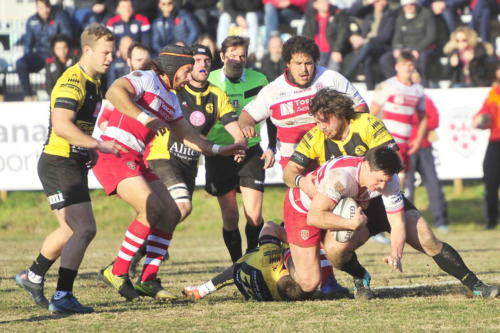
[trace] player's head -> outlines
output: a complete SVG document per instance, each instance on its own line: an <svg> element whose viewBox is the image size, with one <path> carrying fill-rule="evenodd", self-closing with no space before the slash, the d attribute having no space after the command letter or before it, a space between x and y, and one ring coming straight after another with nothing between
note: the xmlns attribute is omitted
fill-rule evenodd
<svg viewBox="0 0 500 333"><path fill-rule="evenodd" d="M209 48L200 44L196 44L192 46L193 51L193 55L194 61L193 69L191 73L191 80L195 81L199 83L205 83L208 79L212 62L212 56L211 52Z"/></svg>
<svg viewBox="0 0 500 333"><path fill-rule="evenodd" d="M320 53L317 45L312 38L301 36L293 36L284 43L283 48L283 58L287 66L288 77L292 82L300 87L306 87L311 83L314 77L315 73L316 62L318 61Z"/></svg>
<svg viewBox="0 0 500 333"><path fill-rule="evenodd" d="M368 187L368 189L376 191L381 191L392 178L396 174L403 170L403 166L398 152L392 148L385 146L380 146L375 148L368 150L364 158L365 165L366 177L363 177L365 183L361 185ZM367 164L368 168L366 168Z"/></svg>
<svg viewBox="0 0 500 333"><path fill-rule="evenodd" d="M312 116L319 127L325 134L328 137L334 140L340 140L351 120L355 118L356 114L354 110L354 105L352 99L345 95L329 88L323 88L317 92L315 96L310 100L309 111Z"/></svg>
<svg viewBox="0 0 500 333"><path fill-rule="evenodd" d="M146 64L150 61L150 52L148 48L142 44L135 42L130 45L130 46L127 51L127 64L131 71L138 70L142 70L146 68Z"/></svg>
<svg viewBox="0 0 500 333"><path fill-rule="evenodd" d="M50 16L52 8L51 10L51 7L50 0L36 0L36 8L37 14L42 20L47 21Z"/></svg>
<svg viewBox="0 0 500 333"><path fill-rule="evenodd" d="M305 300L311 297L312 293L310 292L304 292L298 283L292 279L291 275L286 275L282 277L277 281L277 290L282 300L289 301L296 301Z"/></svg>
<svg viewBox="0 0 500 333"><path fill-rule="evenodd" d="M398 57L397 57L395 66L396 72L397 77L401 80L405 81L407 80L411 80L411 77L415 69L416 60L412 53L408 51L402 51Z"/></svg>
<svg viewBox="0 0 500 333"><path fill-rule="evenodd" d="M239 79L241 76L246 65L248 53L249 39L245 37L237 36L229 36L222 42L220 54L222 62L224 63L224 73L228 78L233 79Z"/></svg>
<svg viewBox="0 0 500 333"><path fill-rule="evenodd" d="M114 41L114 34L102 24L94 23L89 26L82 32L80 40L81 44L82 54L81 62L88 66L91 71L96 73L88 73L89 75L105 73L109 67L113 59Z"/></svg>
<svg viewBox="0 0 500 333"><path fill-rule="evenodd" d="M192 70L194 62L191 49L187 47L175 45L166 45L160 52L156 61L157 71L163 81L169 89L178 89L185 85L189 79L189 75Z"/></svg>

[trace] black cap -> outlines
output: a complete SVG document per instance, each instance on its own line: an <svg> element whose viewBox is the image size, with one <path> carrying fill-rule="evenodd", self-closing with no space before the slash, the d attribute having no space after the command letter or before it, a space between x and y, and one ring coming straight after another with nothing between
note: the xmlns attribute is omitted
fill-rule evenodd
<svg viewBox="0 0 500 333"><path fill-rule="evenodd" d="M198 55L200 54L208 56L211 60L212 59L212 55L210 49L207 47L203 45L199 44L194 44L192 47L193 57L194 55Z"/></svg>
<svg viewBox="0 0 500 333"><path fill-rule="evenodd" d="M173 83L173 79L178 69L184 65L189 64L194 64L193 54L191 48L183 46L173 45L166 45L160 52L157 61L156 61L161 71L162 71L168 76L171 83Z"/></svg>

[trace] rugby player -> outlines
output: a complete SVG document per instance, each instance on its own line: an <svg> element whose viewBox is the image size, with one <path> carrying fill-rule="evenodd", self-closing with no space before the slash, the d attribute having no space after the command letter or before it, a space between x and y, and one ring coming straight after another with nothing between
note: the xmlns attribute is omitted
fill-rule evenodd
<svg viewBox="0 0 500 333"><path fill-rule="evenodd" d="M321 223L324 217L332 216L333 201L323 195L323 206L308 203L312 200L318 202L316 194L321 186L314 177L319 173L302 176L310 160L316 160L319 164L344 155L363 156L368 149L378 148L376 151L385 151L381 147L394 148L394 141L380 120L370 115L355 115L352 101L347 97L329 89L322 89L311 101L310 110L318 125L306 134L292 156L285 170L285 182L290 187L289 194L285 199L285 228L294 260L296 272L305 276L294 279L299 283L309 275L315 267L314 250L322 235L321 230L331 228ZM370 273L360 264L354 251L365 243L369 236L385 231L390 232L393 251L390 261L395 262L396 268L400 268L400 252L394 247L405 240L402 234L406 234L406 242L417 250L430 256L442 270L460 280L477 297L495 297L498 292L498 287L488 285L479 280L473 272L469 270L456 250L448 244L437 239L425 220L414 206L402 195L400 200L404 205L397 204L400 210L404 206L405 229L399 223L396 229L391 220L383 219L384 201L375 196L359 202L368 218L367 224L355 232L352 239L345 243L336 242L329 233L324 234L330 238L325 248L329 258L336 268L353 275L357 298L372 298L374 295L370 288ZM329 183L328 192L344 194L343 190L353 186L342 179L333 178ZM294 211L286 207L300 207ZM293 200L302 201L301 207ZM360 180L351 176L350 180Z"/></svg>
<svg viewBox="0 0 500 333"><path fill-rule="evenodd" d="M210 194L216 196L220 207L223 221L223 238L233 263L242 256L241 237L238 227L239 213L236 198L237 189L241 192L246 223L245 230L247 241L247 250L257 246L258 236L263 223L262 212L262 206L265 176L265 168L273 166L275 148L273 142L264 153L259 145L260 137L256 136L248 140L246 158L242 163L238 163L231 157L214 156L205 158L206 178L205 190ZM223 90L228 96L237 114L241 112L242 108L249 103L268 82L264 74L246 68L249 39L238 36L229 36L223 41L220 53L224 65L222 69L212 71L209 76L209 82ZM218 144L228 144L235 141L219 121L208 134L208 139ZM272 130L275 126L269 125L268 130ZM276 137L272 133L270 137Z"/></svg>
<svg viewBox="0 0 500 333"><path fill-rule="evenodd" d="M157 133L165 133L167 128L184 144L207 155L219 154L228 156L240 153L245 147L241 144L219 146L201 137L184 118L177 98L171 89L177 89L185 85L194 62L190 48L170 44L161 51L156 61L151 63L154 69L143 71L135 71L115 81L105 96L116 108L109 117L108 124L101 138L105 141L114 141L119 142L128 148L129 152L113 159L100 153L98 161L92 170L108 195L117 194L137 211L137 216L128 228L114 264L106 268L103 273L104 280L115 288L128 301L143 295L159 299L171 299L176 297L163 288L157 274L160 266L167 253L172 236L180 217L179 209L161 181L144 164L143 156L146 147ZM141 277L133 286L128 275L131 259L144 242L146 246L146 258Z"/></svg>
<svg viewBox="0 0 500 333"><path fill-rule="evenodd" d="M96 226L91 205L87 179L88 169L95 161L95 149L102 154L117 155L127 151L116 142L96 140L91 136L102 101L102 90L100 78L108 69L112 60L114 41L113 34L103 25L94 24L86 28L81 35L82 56L79 62L66 70L56 83L51 94L49 134L38 163L38 173L50 205L60 226L45 238L40 253L29 269L20 272L15 278L17 283L30 293L35 303L51 312L64 313L86 313L94 311L91 307L81 305L72 293L74 281L87 247L96 234ZM43 292L45 275L51 266L60 255L61 259L56 290L49 304Z"/></svg>
<svg viewBox="0 0 500 333"><path fill-rule="evenodd" d="M197 286L189 286L183 289L184 296L200 299L228 285L235 284L246 300L251 299L259 301L296 301L308 299L312 296L312 292L304 292L300 286L294 281L289 272L293 272L293 266L286 241L286 235L283 228L272 222L266 222L259 236L258 247L250 251L221 273L204 283Z"/></svg>

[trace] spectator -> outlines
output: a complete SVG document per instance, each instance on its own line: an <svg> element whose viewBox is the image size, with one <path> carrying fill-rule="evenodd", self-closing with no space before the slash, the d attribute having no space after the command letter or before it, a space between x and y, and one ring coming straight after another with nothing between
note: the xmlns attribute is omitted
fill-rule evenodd
<svg viewBox="0 0 500 333"><path fill-rule="evenodd" d="M196 18L200 26L201 30L206 32L214 39L216 34L216 29L218 22L220 13L217 7L218 0L184 0L184 4L182 8L193 14Z"/></svg>
<svg viewBox="0 0 500 333"><path fill-rule="evenodd" d="M118 49L116 52L116 57L114 58L106 75L107 87L108 89L112 85L115 80L129 73L130 69L127 63L128 57L127 58L129 48L135 41L129 36L123 36L120 41Z"/></svg>
<svg viewBox="0 0 500 333"><path fill-rule="evenodd" d="M415 172L419 173L426 188L431 212L434 220L434 225L439 231L448 232L448 222L447 203L443 193L442 187L437 175L433 153L432 142L431 144L433 134L439 125L439 113L433 101L427 96L425 96L425 110L427 117L427 132L423 139L419 150L410 156L409 168L406 174L405 187L405 196L412 202L414 202L415 182ZM417 137L418 117L414 117L414 122L410 138L412 140ZM415 71L412 77L413 82L420 83L420 75Z"/></svg>
<svg viewBox="0 0 500 333"><path fill-rule="evenodd" d="M248 37L250 42L248 50L249 57L254 57L257 50L258 32L259 28L258 19L258 15L262 8L261 0L223 0L223 6L224 10L219 19L217 31L217 45L220 46L225 39L230 33L231 22L236 25L236 32L231 35L239 35Z"/></svg>
<svg viewBox="0 0 500 333"><path fill-rule="evenodd" d="M363 63L363 69L367 89L373 90L378 80L375 76L374 66L377 62L380 56L391 49L391 41L393 36L395 21L398 11L399 10L389 9L387 0L372 0L368 5L350 9L357 16L365 13L361 28L360 34L354 34L350 36L350 42L353 49L358 51L349 63L345 70L345 75L350 79L355 75L358 65Z"/></svg>
<svg viewBox="0 0 500 333"><path fill-rule="evenodd" d="M115 34L116 41L119 45L121 38L125 36L129 36L134 40L139 42L149 47L151 44L151 26L149 21L145 16L134 13L133 5L131 0L118 0L116 11L118 15L112 17L107 21L106 26Z"/></svg>
<svg viewBox="0 0 500 333"><path fill-rule="evenodd" d="M491 39L491 19L500 13L500 2L493 0L472 0L470 4L470 8L472 13L472 17L471 26L477 31L483 42L494 42Z"/></svg>
<svg viewBox="0 0 500 333"><path fill-rule="evenodd" d="M75 3L75 9L73 14L73 18L74 22L78 25L76 29L79 31L83 31L86 27L94 23L99 23L106 24L109 18L113 17L115 15L116 5L114 0L95 0L91 6L82 1Z"/></svg>
<svg viewBox="0 0 500 333"><path fill-rule="evenodd" d="M498 223L499 211L499 200L498 193L500 185L500 94L500 65L497 65L496 74L496 82L491 89L480 111L473 117L473 127L481 129L490 129L490 134L489 141L483 163L483 180L485 184L485 196L486 210L485 208L487 222L486 229L495 229Z"/></svg>
<svg viewBox="0 0 500 333"><path fill-rule="evenodd" d="M213 57L212 65L211 67L211 71L216 70L222 68L223 64L220 55L220 51L219 51L213 38L207 33L205 33L200 36L197 41L196 44L200 44L205 46L209 48Z"/></svg>
<svg viewBox="0 0 500 333"><path fill-rule="evenodd" d="M264 74L269 82L273 81L284 72L286 65L282 58L282 54L283 42L280 36L274 36L269 39L268 44L268 53L265 54L261 60L261 67L260 71Z"/></svg>
<svg viewBox="0 0 500 333"><path fill-rule="evenodd" d="M149 22L152 22L158 15L159 14L158 9L158 0L133 0L133 5L134 9L137 14L140 14L148 18Z"/></svg>
<svg viewBox="0 0 500 333"><path fill-rule="evenodd" d="M342 51L343 52L348 41L349 35L349 17L345 11L341 10L334 6L329 4L329 0L313 0L312 6L307 12L305 16L305 22L302 33L303 35L314 39L320 50L320 54L319 65L339 72L343 59Z"/></svg>
<svg viewBox="0 0 500 333"><path fill-rule="evenodd" d="M285 22L288 26L292 20L302 19L307 8L308 0L262 0L264 7L264 20L266 28L266 38L265 43L267 43L270 37L280 32L279 29L280 23Z"/></svg>
<svg viewBox="0 0 500 333"><path fill-rule="evenodd" d="M394 34L392 41L392 51L387 52L381 57L380 62L382 70L386 78L394 76L395 72L394 68L395 60L400 54L402 50L407 50L411 52L417 60L417 68L422 76L422 82L425 87L429 87L428 76L429 65L432 59L436 54L434 42L435 42L436 27L435 20L431 11L427 8L418 6L418 0L401 0L402 9L398 14L396 18Z"/></svg>
<svg viewBox="0 0 500 333"><path fill-rule="evenodd" d="M67 68L74 64L74 60L71 56L70 51L70 41L66 35L58 34L51 40L52 57L47 58L45 67L46 71L45 76L45 87L48 94L50 96L52 90L55 85L57 80Z"/></svg>
<svg viewBox="0 0 500 333"><path fill-rule="evenodd" d="M472 87L489 86L493 80L493 71L494 65L493 48L490 43L483 42L479 42L477 34L473 29L465 26L460 26L451 35L449 42L444 46L444 52L448 57L448 63L446 71L451 80L451 87Z"/></svg>
<svg viewBox="0 0 500 333"><path fill-rule="evenodd" d="M421 0L420 3L423 6L431 9L437 16L436 11L442 12L442 17L446 25L448 31L451 32L455 30L462 22L459 14L463 12L463 8L466 7L470 0Z"/></svg>
<svg viewBox="0 0 500 333"><path fill-rule="evenodd" d="M153 22L153 42L152 48L155 53L158 53L164 46L181 41L189 45L194 43L199 36L200 32L198 25L192 14L182 9L177 8L174 0L159 0L159 6L161 13Z"/></svg>
<svg viewBox="0 0 500 333"><path fill-rule="evenodd" d="M29 74L38 72L45 66L45 60L51 56L50 41L57 34L63 34L70 38L72 37L72 31L70 23L66 16L62 12L53 10L49 0L35 0L37 14L30 17L26 23L26 33L24 37L24 55L16 63L16 69L24 94L25 92L24 100L28 101L36 99L29 80Z"/></svg>

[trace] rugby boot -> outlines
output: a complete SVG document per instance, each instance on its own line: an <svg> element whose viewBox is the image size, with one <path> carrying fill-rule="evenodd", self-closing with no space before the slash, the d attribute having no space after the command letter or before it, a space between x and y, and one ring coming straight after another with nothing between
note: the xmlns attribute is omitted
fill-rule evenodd
<svg viewBox="0 0 500 333"><path fill-rule="evenodd" d="M184 288L182 292L184 296L189 298L200 299L204 298L205 295L202 295L199 290L197 286L188 286Z"/></svg>
<svg viewBox="0 0 500 333"><path fill-rule="evenodd" d="M112 285L108 283L108 282L104 277L104 271L110 266L112 267L114 265L114 261L111 262L111 263L104 267L99 270L98 275L98 280L108 285L108 286L112 286Z"/></svg>
<svg viewBox="0 0 500 333"><path fill-rule="evenodd" d="M103 281L111 286L117 290L121 296L125 298L128 301L134 300L140 296L138 292L136 291L129 278L128 274L119 275L114 275L112 272L113 265L109 265L104 269L103 274Z"/></svg>
<svg viewBox="0 0 500 333"><path fill-rule="evenodd" d="M29 270L23 270L15 276L16 284L24 289L29 293L36 304L42 308L47 309L49 305L49 301L44 295L44 280L40 283L34 283L29 280L28 277Z"/></svg>
<svg viewBox="0 0 500 333"><path fill-rule="evenodd" d="M135 290L142 296L148 296L154 298L158 300L174 300L178 297L164 289L161 284L161 280L157 278L153 280L147 281L137 281L134 285Z"/></svg>
<svg viewBox="0 0 500 333"><path fill-rule="evenodd" d="M55 300L53 296L48 307L49 312L63 314L75 314L79 313L81 314L94 312L93 307L83 306L70 291L65 296L57 300Z"/></svg>
<svg viewBox="0 0 500 333"><path fill-rule="evenodd" d="M313 298L322 299L337 299L349 297L351 294L348 288L346 288L339 284L334 276L330 276L327 282L321 285L319 290L315 292Z"/></svg>
<svg viewBox="0 0 500 333"><path fill-rule="evenodd" d="M355 291L354 295L356 299L363 299L367 300L375 297L374 293L370 288L371 275L366 270L363 278L354 278L354 281Z"/></svg>
<svg viewBox="0 0 500 333"><path fill-rule="evenodd" d="M495 298L498 294L498 287L496 286L486 284L481 281L478 281L474 286L472 290L472 293L474 297L488 298Z"/></svg>

